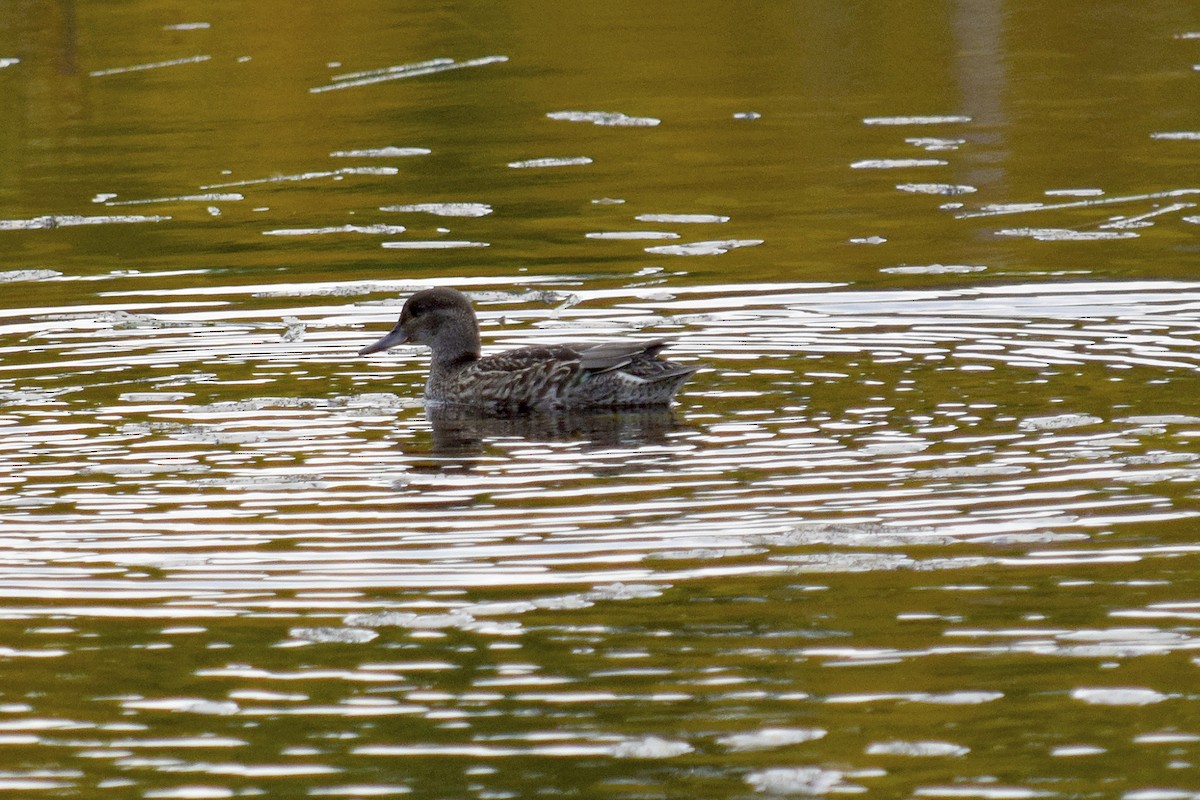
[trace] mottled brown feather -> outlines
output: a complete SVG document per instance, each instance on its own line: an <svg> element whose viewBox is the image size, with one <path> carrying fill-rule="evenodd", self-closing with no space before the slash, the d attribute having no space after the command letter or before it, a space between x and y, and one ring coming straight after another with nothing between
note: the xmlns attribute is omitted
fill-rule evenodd
<svg viewBox="0 0 1200 800"><path fill-rule="evenodd" d="M453 289L439 288L420 291L407 300L396 328L378 342L363 349L363 353L375 352L406 341L429 345L434 353L425 393L430 406L471 408L492 413L519 413L537 410L555 410L667 406L680 387L698 369L657 358L671 340L616 341L576 346L565 345L526 347L480 358L477 320L467 297Z"/></svg>

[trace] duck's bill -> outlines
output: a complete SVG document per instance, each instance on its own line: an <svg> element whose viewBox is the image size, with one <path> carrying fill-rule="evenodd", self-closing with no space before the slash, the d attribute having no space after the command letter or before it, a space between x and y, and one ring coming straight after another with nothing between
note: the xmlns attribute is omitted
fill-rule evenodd
<svg viewBox="0 0 1200 800"><path fill-rule="evenodd" d="M357 354L361 356L383 351L407 342L408 337L398 323L389 333L377 341L361 349Z"/></svg>

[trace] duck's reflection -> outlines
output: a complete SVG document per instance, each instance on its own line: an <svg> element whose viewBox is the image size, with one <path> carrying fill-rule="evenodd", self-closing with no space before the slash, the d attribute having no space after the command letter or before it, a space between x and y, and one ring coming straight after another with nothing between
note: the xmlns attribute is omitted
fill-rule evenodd
<svg viewBox="0 0 1200 800"><path fill-rule="evenodd" d="M630 410L604 410L568 413L553 413L507 416L486 416L470 410L442 409L427 409L426 413L432 428L429 455L454 459L484 455L487 442L514 438L536 442L578 442L583 450L629 448L666 443L669 433L682 427L668 408Z"/></svg>

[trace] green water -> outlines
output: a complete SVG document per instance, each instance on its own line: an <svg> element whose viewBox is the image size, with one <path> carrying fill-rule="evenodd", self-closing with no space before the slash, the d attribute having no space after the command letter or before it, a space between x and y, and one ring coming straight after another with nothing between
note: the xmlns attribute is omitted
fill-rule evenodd
<svg viewBox="0 0 1200 800"><path fill-rule="evenodd" d="M1191 3L978 3L666 3L18 4L0 8L0 282L0 788L14 797L741 797L842 794L951 798L1102 797L1172 800L1200 793L1196 695L1200 281L1197 91L1200 31ZM676 336L671 358L701 366L671 413L431 420L419 400L429 356L415 347L361 359L354 353L391 326L406 295L430 285L456 285L474 299L488 352L523 344Z"/></svg>

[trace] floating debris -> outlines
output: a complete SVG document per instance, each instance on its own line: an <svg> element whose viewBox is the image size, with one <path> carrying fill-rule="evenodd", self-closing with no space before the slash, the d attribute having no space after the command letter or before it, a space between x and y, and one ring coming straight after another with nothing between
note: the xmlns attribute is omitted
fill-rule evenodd
<svg viewBox="0 0 1200 800"><path fill-rule="evenodd" d="M655 254L676 255L685 256L716 255L723 254L732 249L761 245L764 240L712 240L679 245L671 245L657 246L645 248L645 252Z"/></svg>
<svg viewBox="0 0 1200 800"><path fill-rule="evenodd" d="M0 220L0 230L17 230L48 229L86 225L120 224L167 221L173 218L169 216L151 216L123 215L111 216L107 215L91 216L65 215L47 215L25 220Z"/></svg>
<svg viewBox="0 0 1200 800"><path fill-rule="evenodd" d="M117 201L108 199L103 200L105 206L122 206L176 202L235 202L245 200L244 194L236 193L208 193L204 194ZM93 201L98 202L101 195L96 196ZM109 195L106 197L115 197L115 195Z"/></svg>
<svg viewBox="0 0 1200 800"><path fill-rule="evenodd" d="M481 66L509 61L507 56L489 56L456 63L453 59L442 58L411 64L388 67L376 70L334 76L334 83L309 89L309 93L318 93L394 80L409 78L469 67Z"/></svg>
<svg viewBox="0 0 1200 800"><path fill-rule="evenodd" d="M1096 188L1078 188L1076 189L1049 189L1043 193L1047 196L1095 197L1102 196L1105 194L1104 190Z"/></svg>
<svg viewBox="0 0 1200 800"><path fill-rule="evenodd" d="M493 209L489 204L460 202L461 203L426 203L386 206L380 208L381 211L390 212L413 213L425 213L445 217L482 217L493 213Z"/></svg>
<svg viewBox="0 0 1200 800"><path fill-rule="evenodd" d="M729 221L730 217L726 216L709 214L641 214L635 217L636 221L645 222L675 224L693 224L724 223Z"/></svg>
<svg viewBox="0 0 1200 800"><path fill-rule="evenodd" d="M630 127L652 127L660 124L661 120L650 117L633 117L620 112L590 111L560 111L547 113L546 116L551 119L575 122L590 122L599 126Z"/></svg>
<svg viewBox="0 0 1200 800"><path fill-rule="evenodd" d="M212 26L207 22L186 22L182 23L168 24L163 26L163 30L174 31L184 31L208 29Z"/></svg>
<svg viewBox="0 0 1200 800"><path fill-rule="evenodd" d="M431 149L416 147L403 147L385 146L387 147L337 151L330 153L330 157L353 157L372 158L405 157L428 155L432 153Z"/></svg>
<svg viewBox="0 0 1200 800"><path fill-rule="evenodd" d="M591 200L591 204L598 205L612 205L623 204L627 201L621 199L604 197Z"/></svg>
<svg viewBox="0 0 1200 800"><path fill-rule="evenodd" d="M1132 231L1117 231L1107 230L1085 231L1060 228L1014 228L995 231L998 236L1031 238L1038 241L1093 241L1136 238L1140 235Z"/></svg>
<svg viewBox="0 0 1200 800"><path fill-rule="evenodd" d="M937 159L867 159L851 163L851 169L892 169L918 167L945 166L948 162Z"/></svg>
<svg viewBox="0 0 1200 800"><path fill-rule="evenodd" d="M0 57L0 69L6 68L20 63L20 59L13 57Z"/></svg>
<svg viewBox="0 0 1200 800"><path fill-rule="evenodd" d="M262 235L279 236L291 236L322 235L346 233L396 235L406 231L405 226L380 224L370 225L358 225L344 224L346 225L313 228L279 229L264 231Z"/></svg>
<svg viewBox="0 0 1200 800"><path fill-rule="evenodd" d="M205 62L211 59L211 55L199 55L195 56L165 61L91 71L88 76L95 77L154 69L186 64Z"/></svg>
<svg viewBox="0 0 1200 800"><path fill-rule="evenodd" d="M545 168L567 166L587 165L594 162L590 157L579 157L547 158L542 158L511 162L507 164L508 167L516 169L527 168Z"/></svg>
<svg viewBox="0 0 1200 800"><path fill-rule="evenodd" d="M867 125L888 126L924 125L965 123L972 122L972 117L963 115L949 115L935 116L910 116L872 117L863 119L863 124Z"/></svg>
<svg viewBox="0 0 1200 800"><path fill-rule="evenodd" d="M745 120L756 120L761 118L763 115L757 112L749 111L751 112L736 112L732 115L734 119Z"/></svg>
<svg viewBox="0 0 1200 800"><path fill-rule="evenodd" d="M848 241L853 244L859 244L876 245L888 242L886 238L875 235L876 236L862 237L857 237L849 239Z"/></svg>
<svg viewBox="0 0 1200 800"><path fill-rule="evenodd" d="M347 175L366 175L387 176L399 174L399 170L394 167L347 167L335 170L312 172L230 182L200 186L205 190L282 182L311 180L323 178L340 178Z"/></svg>
<svg viewBox="0 0 1200 800"><path fill-rule="evenodd" d="M439 240L430 241L408 241L386 242L381 245L385 248L394 249L442 249L465 248L479 248L491 246L486 242Z"/></svg>
<svg viewBox="0 0 1200 800"><path fill-rule="evenodd" d="M904 183L896 186L896 190L912 193L953 196L974 193L978 191L976 187L968 185L957 185L937 183Z"/></svg>

